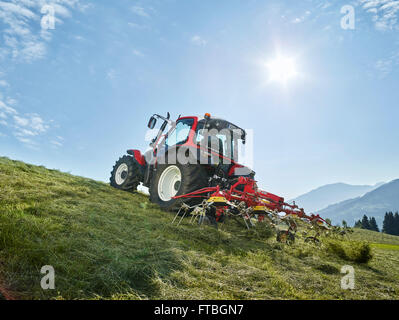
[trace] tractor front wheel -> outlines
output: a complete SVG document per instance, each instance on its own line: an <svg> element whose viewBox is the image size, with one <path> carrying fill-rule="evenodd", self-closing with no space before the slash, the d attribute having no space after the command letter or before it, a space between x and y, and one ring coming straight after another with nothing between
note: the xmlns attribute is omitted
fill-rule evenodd
<svg viewBox="0 0 399 320"><path fill-rule="evenodd" d="M134 158L126 155L120 158L116 163L111 173L110 183L112 187L126 191L132 192L136 190L142 179L142 174L139 166L140 166Z"/></svg>

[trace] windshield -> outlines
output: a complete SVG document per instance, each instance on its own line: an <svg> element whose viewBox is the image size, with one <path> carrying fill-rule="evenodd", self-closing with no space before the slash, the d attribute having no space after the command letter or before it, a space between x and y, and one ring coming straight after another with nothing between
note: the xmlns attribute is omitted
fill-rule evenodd
<svg viewBox="0 0 399 320"><path fill-rule="evenodd" d="M165 141L166 146L170 147L176 145L184 144L187 140L192 126L195 120L191 119L182 119L177 122L176 125L175 129L170 132L167 137Z"/></svg>
<svg viewBox="0 0 399 320"><path fill-rule="evenodd" d="M209 129L204 129L205 122L199 121L196 132L196 137L195 139L196 143L204 147L209 148L214 152L220 154L229 159L237 159L237 148L238 140L236 135L233 135L233 131L228 129L217 130L215 129L207 130Z"/></svg>

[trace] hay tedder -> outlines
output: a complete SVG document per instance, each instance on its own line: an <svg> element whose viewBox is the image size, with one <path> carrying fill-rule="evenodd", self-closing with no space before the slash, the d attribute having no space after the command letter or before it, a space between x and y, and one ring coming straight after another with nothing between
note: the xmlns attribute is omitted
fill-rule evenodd
<svg viewBox="0 0 399 320"><path fill-rule="evenodd" d="M111 174L110 182L113 187L127 191L134 191L140 183L149 188L150 200L165 210L178 212L172 222L179 225L186 216L191 215L191 222L197 221L199 224L208 223L216 227L230 218L243 221L245 227L249 229L260 223L264 223L276 229L278 241L290 243L294 241L299 226L305 226L305 241L318 242L320 233L342 232L317 215L306 213L294 203L286 203L283 198L259 189L255 180L255 172L238 163L238 148L246 142L246 131L223 119L213 118L207 113L202 120L197 117L179 117L176 121L172 121L168 112L166 117L155 114L150 119L148 126L152 130L160 118L163 122L157 134L150 144L150 149L143 156L139 150L128 150L126 155L120 158L116 163ZM287 228L280 228L283 224Z"/></svg>
<svg viewBox="0 0 399 320"><path fill-rule="evenodd" d="M304 226L305 241L319 242L318 237L323 233L327 234L331 231L336 231L335 227L333 227L325 220L318 215L307 215L302 208L299 208L295 203L291 204L284 202L284 198L275 195L258 189L255 179L244 177L239 177L235 183L228 187L215 186L203 188L187 194L175 196L176 199L186 198L185 199L199 198L203 199L200 203L192 206L185 204L181 206L173 221L179 224L187 214L191 214L191 222L198 221L199 225L205 222L217 227L218 223L223 223L227 218L232 217L236 219L242 219L247 229L249 229L259 223L265 223L277 230L277 241L282 242L291 243L295 241L295 236L298 230L299 226ZM281 228L281 225L285 225L289 228Z"/></svg>

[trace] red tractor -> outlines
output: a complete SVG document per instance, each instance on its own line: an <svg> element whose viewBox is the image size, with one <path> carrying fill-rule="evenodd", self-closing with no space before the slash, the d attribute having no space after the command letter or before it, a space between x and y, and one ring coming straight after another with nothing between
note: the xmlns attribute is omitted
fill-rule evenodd
<svg viewBox="0 0 399 320"><path fill-rule="evenodd" d="M166 117L155 114L149 120L148 127L153 130L158 120L163 121L157 134L150 144L151 150L143 154L138 150L128 150L126 155L120 158L116 163L111 173L110 183L113 187L127 191L135 191L140 183L149 188L150 200L166 210L176 209L184 202L194 203L196 198L176 198L177 196L186 194L205 187L219 186L226 187L233 185L240 176L254 178L255 173L248 168L237 163L238 155L238 147L240 143L245 144L246 132L239 127L223 119L213 118L207 113L202 120L194 116L180 117L175 121L170 120L169 112Z"/></svg>

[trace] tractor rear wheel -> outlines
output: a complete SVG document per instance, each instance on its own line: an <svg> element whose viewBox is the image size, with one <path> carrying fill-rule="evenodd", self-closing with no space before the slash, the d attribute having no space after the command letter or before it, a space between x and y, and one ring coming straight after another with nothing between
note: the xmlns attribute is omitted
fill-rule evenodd
<svg viewBox="0 0 399 320"><path fill-rule="evenodd" d="M123 190L132 192L136 190L142 179L142 175L139 164L133 157L125 155L118 160L112 170L110 180L110 185L115 188Z"/></svg>
<svg viewBox="0 0 399 320"><path fill-rule="evenodd" d="M170 210L177 209L182 203L186 203L190 205L194 204L201 198L191 199L186 199L182 198L178 199L173 199L174 196L186 194L208 186L208 175L204 168L200 165L192 164L185 165L177 164L170 165L166 164L167 165L159 165L153 176L149 190L151 202L158 204L163 210Z"/></svg>

